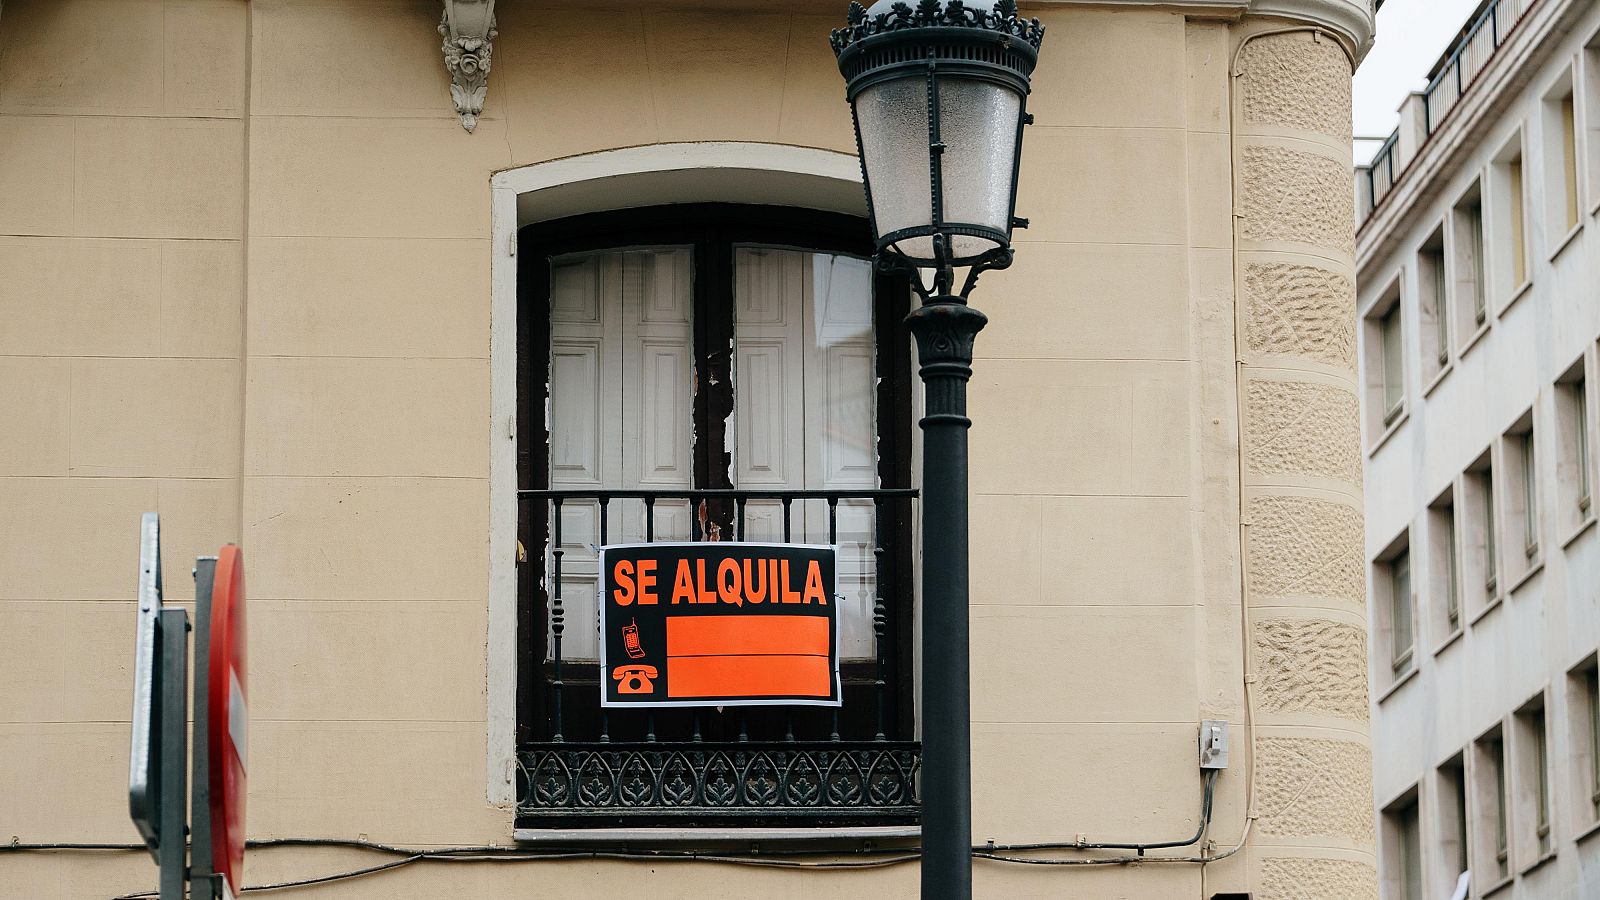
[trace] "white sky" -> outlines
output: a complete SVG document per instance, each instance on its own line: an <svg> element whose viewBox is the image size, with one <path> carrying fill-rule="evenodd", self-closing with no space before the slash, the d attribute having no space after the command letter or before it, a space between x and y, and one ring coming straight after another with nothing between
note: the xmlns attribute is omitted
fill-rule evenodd
<svg viewBox="0 0 1600 900"><path fill-rule="evenodd" d="M1377 34L1374 46L1357 71L1353 81L1354 131L1358 137L1374 136L1385 137L1393 131L1398 121L1397 111L1407 94L1425 88L1427 71L1443 53L1477 6L1480 0L1387 0L1377 16ZM1364 164L1378 148L1378 142L1358 141L1355 146L1355 161Z"/></svg>

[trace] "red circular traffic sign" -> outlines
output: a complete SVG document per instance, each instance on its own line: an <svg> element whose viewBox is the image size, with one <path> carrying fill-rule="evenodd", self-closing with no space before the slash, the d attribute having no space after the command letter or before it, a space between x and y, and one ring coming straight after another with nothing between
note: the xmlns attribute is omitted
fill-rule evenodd
<svg viewBox="0 0 1600 900"><path fill-rule="evenodd" d="M208 729L207 742L212 842L215 870L223 875L233 896L241 892L245 838L247 735L248 729L245 589L242 555L238 546L230 544L220 549L212 592L209 665Z"/></svg>

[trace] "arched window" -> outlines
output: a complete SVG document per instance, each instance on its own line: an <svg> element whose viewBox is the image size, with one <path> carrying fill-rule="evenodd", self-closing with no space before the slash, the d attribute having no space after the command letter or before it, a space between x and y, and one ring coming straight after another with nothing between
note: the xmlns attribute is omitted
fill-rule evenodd
<svg viewBox="0 0 1600 900"><path fill-rule="evenodd" d="M846 215L778 207L688 204L598 213L526 226L519 232L518 291L519 538L528 554L518 574L518 698L519 826L606 824L796 824L798 820L881 825L914 820L912 718L911 397L906 284L874 270L866 221ZM844 705L839 709L792 707L646 711L601 709L596 658L597 545L653 540L736 540L835 543L841 546L839 619Z"/></svg>

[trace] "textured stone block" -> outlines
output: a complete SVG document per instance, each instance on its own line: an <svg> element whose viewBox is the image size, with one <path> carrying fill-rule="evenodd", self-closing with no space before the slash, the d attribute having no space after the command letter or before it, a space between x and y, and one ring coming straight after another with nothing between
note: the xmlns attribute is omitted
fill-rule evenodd
<svg viewBox="0 0 1600 900"><path fill-rule="evenodd" d="M25 521L25 527L8 527L4 541L0 541L0 598L23 600L131 598L134 586L129 573L138 571L137 529L140 513L158 508L158 478L129 478L0 477L0 507L15 521ZM94 562L78 565L66 563L68 547L73 559Z"/></svg>
<svg viewBox="0 0 1600 900"><path fill-rule="evenodd" d="M1363 479L1359 446L1359 405L1355 393L1333 386L1311 382L1258 380L1248 384L1245 437L1248 469L1254 475L1310 475L1336 479L1358 487Z"/></svg>
<svg viewBox="0 0 1600 900"><path fill-rule="evenodd" d="M971 608L971 680L983 702L974 707L974 725L1120 722L1165 723L1192 721L1198 701L1197 673L1193 658L1194 648L1201 645L1193 606L988 606ZM1113 648L1119 664L1115 676L1108 676L1104 658L1099 653L1075 652L1065 648ZM1048 674L1041 674L1040 659L1050 660Z"/></svg>
<svg viewBox="0 0 1600 900"><path fill-rule="evenodd" d="M1041 65L1034 74L1034 92L1028 106L1041 125L1084 125L1122 127L1183 127L1185 123L1184 92L1173 88L1185 82L1184 18L1164 11L1067 9L1057 7L1031 10L1026 15L1037 15L1049 30L1044 51L1073 65Z"/></svg>
<svg viewBox="0 0 1600 900"><path fill-rule="evenodd" d="M1242 236L1248 241L1305 243L1353 254L1354 244L1354 195L1351 166L1327 157L1276 146L1247 146L1243 152Z"/></svg>
<svg viewBox="0 0 1600 900"><path fill-rule="evenodd" d="M251 475L387 475L487 477L489 429L487 364L480 360L307 358L257 358L251 363L251 393L247 399L245 465Z"/></svg>
<svg viewBox="0 0 1600 900"><path fill-rule="evenodd" d="M1344 839L1359 845L1370 845L1374 839L1372 800L1371 753L1365 745L1348 741L1291 737L1263 737L1257 742L1258 828L1265 835L1277 837Z"/></svg>
<svg viewBox="0 0 1600 900"><path fill-rule="evenodd" d="M90 3L54 1L50 2L7 4L0 34L0 108L8 112L59 114L63 110L77 112L116 110L126 112L154 112L159 107L162 89L163 59L163 3L144 0Z"/></svg>
<svg viewBox="0 0 1600 900"><path fill-rule="evenodd" d="M256 90L253 100L253 114L337 114L383 116L436 115L449 110L449 75L439 61L438 11L419 4L387 2L364 3L358 13L345 4L264 3L254 6L251 26L259 48L252 61ZM338 59L352 77L327 78L327 60ZM500 52L494 53L493 62L502 65Z"/></svg>
<svg viewBox="0 0 1600 900"><path fill-rule="evenodd" d="M76 141L76 124L74 120L57 117L18 117L0 117L0 235L68 235L73 230L73 163ZM6 26L10 34L19 33L8 20Z"/></svg>
<svg viewBox="0 0 1600 900"><path fill-rule="evenodd" d="M1175 496L1188 488L1189 418L1189 370L1179 363L1131 361L1120 362L992 359L976 370L971 388L971 407L982 412L972 432L972 489L983 493L1128 494Z"/></svg>
<svg viewBox="0 0 1600 900"><path fill-rule="evenodd" d="M178 476L208 478L231 477L239 471L240 439L238 428L241 368L236 360L182 359L87 359L75 359L71 365L71 424L69 464L74 475Z"/></svg>
<svg viewBox="0 0 1600 900"><path fill-rule="evenodd" d="M1352 122L1349 58L1333 39L1312 40L1304 34L1270 36L1255 40L1245 47L1239 66L1242 73L1244 116L1247 124L1276 126L1320 133L1346 145L1350 141Z"/></svg>
<svg viewBox="0 0 1600 900"><path fill-rule="evenodd" d="M1360 509L1345 504L1298 496L1266 496L1253 498L1248 505L1251 527L1248 551L1253 598L1305 596L1347 601L1358 608L1365 605L1365 583L1362 553L1363 521Z"/></svg>
<svg viewBox="0 0 1600 900"><path fill-rule="evenodd" d="M1290 858L1265 858L1260 861L1259 897L1263 900L1378 900L1375 868L1366 864L1347 860Z"/></svg>
<svg viewBox="0 0 1600 900"><path fill-rule="evenodd" d="M78 120L72 196L77 234L111 237L235 238L243 231L244 139L242 122L217 119L172 119L116 117L92 117Z"/></svg>
<svg viewBox="0 0 1600 900"><path fill-rule="evenodd" d="M1355 291L1350 278L1318 267L1280 263L1251 263L1244 268L1244 291L1246 307L1245 335L1249 350L1257 354L1300 355L1354 372L1356 366Z"/></svg>
<svg viewBox="0 0 1600 900"><path fill-rule="evenodd" d="M1180 245L1188 241L1187 137L1181 130L1113 127L1034 126L1027 134L1018 194L1026 199L1023 209L1032 223L1025 236L1030 240L1144 245L1157 244Z"/></svg>
<svg viewBox="0 0 1600 900"><path fill-rule="evenodd" d="M261 238L251 241L249 347L252 355L384 357L487 357L489 329L489 241L459 240L404 240L301 238Z"/></svg>
<svg viewBox="0 0 1600 900"><path fill-rule="evenodd" d="M1366 722L1369 716L1366 635L1362 628L1321 619L1276 619L1259 621L1255 627L1255 662L1258 678L1257 701L1260 712L1311 712Z"/></svg>
<svg viewBox="0 0 1600 900"><path fill-rule="evenodd" d="M252 600L251 714L262 720L341 720L482 722L485 714L485 608L481 604L446 601L292 601ZM365 646L361 653L344 652L345 647Z"/></svg>
<svg viewBox="0 0 1600 900"><path fill-rule="evenodd" d="M488 493L486 481L468 478L346 477L321 478L280 476L245 478L243 543L252 553L251 585L254 595L286 600L303 599L455 600L481 597L486 586Z"/></svg>
<svg viewBox="0 0 1600 900"><path fill-rule="evenodd" d="M129 690L132 682L135 604L131 599L126 602L86 601L0 601L0 672L4 672L7 689L0 692L0 723L127 722L130 716Z"/></svg>
<svg viewBox="0 0 1600 900"><path fill-rule="evenodd" d="M66 474L68 467L70 392L69 363L65 360L36 357L0 357L0 419L7 424L0 432L0 475L28 475L49 476Z"/></svg>

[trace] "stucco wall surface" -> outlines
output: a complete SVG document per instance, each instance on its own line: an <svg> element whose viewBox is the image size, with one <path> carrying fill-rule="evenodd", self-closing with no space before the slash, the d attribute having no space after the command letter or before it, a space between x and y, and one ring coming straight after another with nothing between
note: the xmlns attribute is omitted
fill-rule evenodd
<svg viewBox="0 0 1600 900"><path fill-rule="evenodd" d="M581 10L502 2L485 112L470 135L452 114L431 1L7 0L0 30L0 456L0 833L28 841L131 841L124 800L137 513L163 514L169 596L187 596L189 560L231 539L245 547L251 600L251 837L357 837L421 847L510 841L512 812L487 802L491 173L577 154L670 141L743 141L853 151L849 117L825 34L838 17L785 11ZM1050 7L1023 169L1017 266L987 276L975 299L989 314L971 389L975 840L1159 840L1192 831L1200 794L1194 730L1202 717L1233 723L1234 764L1221 778L1212 839L1225 850L1244 836L1253 763L1258 817L1243 852L1208 867L977 867L978 896L1174 898L1246 889L1268 898L1373 897L1365 712L1359 473L1355 445L1347 112L1349 60L1333 41L1299 32L1244 42L1260 22L1203 21L1160 10ZM524 865L429 864L340 885L337 897L614 893L695 898L730 884L753 896L914 896L915 867L839 874L586 861ZM147 888L155 875L144 856L0 856L0 895L72 899ZM301 877L370 861L341 851L298 849L254 854L249 882ZM1245 673L1253 673L1261 750L1249 759ZM1062 662L1047 678L1017 660L1047 651Z"/></svg>

